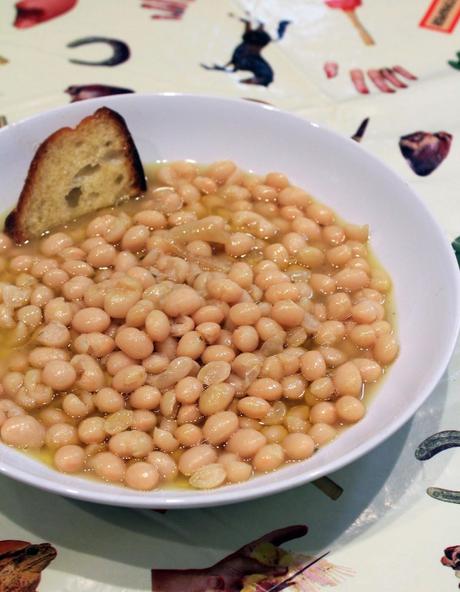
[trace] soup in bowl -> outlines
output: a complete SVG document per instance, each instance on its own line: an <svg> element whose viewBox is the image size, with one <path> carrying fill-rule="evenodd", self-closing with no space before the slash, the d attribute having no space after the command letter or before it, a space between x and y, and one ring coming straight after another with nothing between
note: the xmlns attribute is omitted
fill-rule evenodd
<svg viewBox="0 0 460 592"><path fill-rule="evenodd" d="M283 112L241 101L183 96L133 96L91 101L39 116L0 133L0 152L27 134L32 147L61 125L73 125L104 103L125 117L144 163L161 162L148 170L149 185L144 195L106 211L96 212L18 248L3 238L4 278L12 304L4 301L3 443L32 451L28 457L6 448L3 472L36 485L87 500L138 507L180 507L226 503L276 491L317 478L347 463L372 448L408 419L429 393L447 363L457 332L457 274L448 244L418 198L388 170L352 142ZM432 301L417 251L407 241L408 222L423 232L430 246L426 261L443 261L429 269L431 289L436 290L438 318L434 319L442 345L436 352L417 337L418 330L428 331L426 309ZM17 196L32 153L26 151L15 159L16 176L8 174L4 192ZM33 460L34 451L55 466L61 473ZM414 362L416 358L425 360L422 383ZM5 195L5 210L16 200ZM451 283L449 292L435 287ZM12 306L13 319L5 318Z"/></svg>

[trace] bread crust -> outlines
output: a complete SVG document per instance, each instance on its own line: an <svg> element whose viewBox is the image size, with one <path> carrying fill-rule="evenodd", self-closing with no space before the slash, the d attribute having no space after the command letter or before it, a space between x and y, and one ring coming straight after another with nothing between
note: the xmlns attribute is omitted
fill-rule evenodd
<svg viewBox="0 0 460 592"><path fill-rule="evenodd" d="M82 119L75 128L67 127L59 129L48 137L38 148L31 162L25 182L16 206L5 219L4 230L17 244L23 243L33 237L28 236L24 223L29 203L33 199L34 187L41 164L47 158L47 154L53 143L66 133L78 131L95 118L106 121L117 129L122 138L123 151L126 158L126 163L130 171L133 195L143 193L146 189L146 180L142 164L134 141L123 117L118 113L104 106L100 108L93 114Z"/></svg>

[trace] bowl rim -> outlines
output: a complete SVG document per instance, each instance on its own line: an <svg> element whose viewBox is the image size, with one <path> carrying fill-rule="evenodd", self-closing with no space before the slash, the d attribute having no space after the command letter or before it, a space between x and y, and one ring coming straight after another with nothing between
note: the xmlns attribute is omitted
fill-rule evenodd
<svg viewBox="0 0 460 592"><path fill-rule="evenodd" d="M445 266L445 274L457 305L451 324L451 330L444 346L443 362L419 391L418 396L389 424L346 454L326 463L305 477L301 474L262 484L263 476L252 479L253 486L237 492L233 489L239 485L230 485L210 491L187 491L181 496L177 495L181 490L162 489L151 492L138 492L111 485L103 492L95 491L84 487L85 478L69 475L72 484L65 486L44 476L31 475L24 469L19 469L9 464L4 464L4 460L0 454L0 474L46 491L85 501L109 505L145 509L180 509L216 506L242 502L279 493L303 485L340 469L364 456L400 429L429 397L445 372L456 344L460 327L460 275L457 261L445 232L424 201L406 180L383 161L358 143L328 127L272 105L244 99L215 95L172 92L156 93L137 93L93 98L53 108L9 124L0 130L0 138L16 126L22 126L45 117L73 111L82 102L90 109L92 105L99 107L106 105L110 108L112 103L129 102L147 98L153 99L166 98L182 101L190 100L219 102L223 105L244 104L248 110L267 110L297 120L298 124L318 128L337 142L346 142L353 145L355 150L380 167L382 171L405 186L411 197L428 218L441 248ZM164 496L160 499L156 499L161 491ZM173 498L167 495L174 490Z"/></svg>

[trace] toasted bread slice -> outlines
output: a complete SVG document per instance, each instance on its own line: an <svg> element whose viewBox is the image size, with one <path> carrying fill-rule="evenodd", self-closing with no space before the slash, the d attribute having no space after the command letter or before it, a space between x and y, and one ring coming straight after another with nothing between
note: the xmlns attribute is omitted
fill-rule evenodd
<svg viewBox="0 0 460 592"><path fill-rule="evenodd" d="M146 189L145 175L136 147L124 120L119 114L105 107L103 107L81 121L76 128L63 128L55 132L40 145L30 165L27 177L16 207L6 218L4 231L19 243L40 236L46 231L93 211L116 204L121 200L139 195Z"/></svg>

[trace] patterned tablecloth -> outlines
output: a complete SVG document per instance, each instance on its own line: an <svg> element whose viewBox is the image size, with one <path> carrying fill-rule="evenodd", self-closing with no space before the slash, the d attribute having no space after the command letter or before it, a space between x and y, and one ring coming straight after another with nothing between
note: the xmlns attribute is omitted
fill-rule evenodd
<svg viewBox="0 0 460 592"><path fill-rule="evenodd" d="M359 134L364 147L384 160L419 192L452 241L460 230L458 183L460 148L455 138L459 131L460 65L460 1L452 0L388 0L290 0L20 0L3 0L0 28L0 112L9 123L68 102L119 92L178 91L242 97L265 101L352 136L367 117L367 128ZM294 524L308 524L308 534L282 546L300 552L299 565L329 550L330 554L294 580L289 590L316 592L335 586L340 592L396 591L451 592L459 587L460 562L460 495L441 493L435 488L460 489L460 452L453 448L422 462L415 457L416 448L425 438L441 430L460 430L460 400L457 396L460 354L458 347L448 370L432 396L409 423L375 451L330 477L344 492L335 500L312 484L256 501L222 508L162 513L126 510L81 503L42 492L0 477L0 539L21 539L33 544L22 549L0 542L0 592L35 591L39 572L50 560L37 587L43 592L111 592L151 590L150 569L206 568L265 533ZM234 569L250 572L244 552L198 578L183 579L175 591L241 590ZM246 587L245 591L282 589L271 585ZM260 570L271 570L269 557L262 557ZM262 546L269 556L276 547Z"/></svg>

